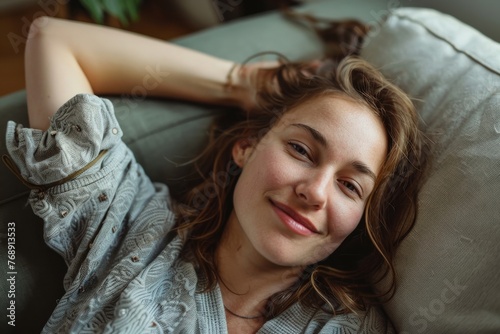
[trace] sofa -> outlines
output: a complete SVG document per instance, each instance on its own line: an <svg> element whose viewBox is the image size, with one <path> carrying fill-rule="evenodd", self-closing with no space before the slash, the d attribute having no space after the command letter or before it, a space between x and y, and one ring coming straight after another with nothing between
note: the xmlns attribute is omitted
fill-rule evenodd
<svg viewBox="0 0 500 334"><path fill-rule="evenodd" d="M383 308L399 333L500 333L500 44L454 17L432 9L390 6L388 1L351 1L311 1L296 10L334 19L355 18L374 24L360 54L409 94L416 104L424 130L431 143L429 151L430 167L419 197L419 216L414 228L398 250L395 264L399 282L395 295ZM39 333L63 293L63 282L66 266L62 259L45 245L41 220L33 214L27 203L28 191L2 163L0 169L0 264L3 273L0 285L1 333ZM184 163L203 148L209 126L214 117L225 110L219 107L156 99L143 95L126 94L112 99L124 134L123 138L152 179L169 185L173 193L186 186L185 177L192 168ZM230 22L175 40L179 44L235 61L241 61L257 52L270 50L280 52L293 60L311 59L322 55L322 44L312 31L284 18L276 11ZM0 130L4 135L7 121L12 120L27 125L25 91L20 91L0 98ZM0 149L1 155L7 154L3 134ZM373 14L392 12L387 18Z"/></svg>

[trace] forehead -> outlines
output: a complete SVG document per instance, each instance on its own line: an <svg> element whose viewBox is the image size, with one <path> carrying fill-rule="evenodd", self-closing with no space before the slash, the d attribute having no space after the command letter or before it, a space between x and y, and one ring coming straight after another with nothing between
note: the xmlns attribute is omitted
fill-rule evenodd
<svg viewBox="0 0 500 334"><path fill-rule="evenodd" d="M348 122L357 119L370 119L375 122L381 122L374 112L366 105L356 101L347 96L330 94L328 95L322 95L307 100L291 109L282 116L281 123L286 124L293 120L304 120L308 119L312 121L320 120L325 121L330 121L336 123L340 121Z"/></svg>

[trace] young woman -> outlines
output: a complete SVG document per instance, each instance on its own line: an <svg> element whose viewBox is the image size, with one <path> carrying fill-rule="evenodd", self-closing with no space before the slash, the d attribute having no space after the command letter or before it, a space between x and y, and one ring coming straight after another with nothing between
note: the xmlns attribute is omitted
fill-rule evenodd
<svg viewBox="0 0 500 334"><path fill-rule="evenodd" d="M13 168L32 189L30 202L36 214L44 219L46 242L63 256L69 268L64 281L66 291L45 327L46 333L298 333L389 332L393 330L376 305L391 294L394 287L393 260L395 249L415 221L417 191L423 165L421 135L413 105L407 96L364 61L352 56L319 66L312 64L275 64L239 65L167 43L113 29L43 17L33 23L26 51L27 92L30 129L10 122L6 137ZM175 202L164 185L151 183L124 143L110 102L92 94L118 94L131 91L140 84L152 95L236 107L242 112L231 110L230 121L214 129L210 143L200 160L200 182ZM390 287L385 291L375 291L373 284L386 277ZM200 202L199 193L211 188L214 196Z"/></svg>

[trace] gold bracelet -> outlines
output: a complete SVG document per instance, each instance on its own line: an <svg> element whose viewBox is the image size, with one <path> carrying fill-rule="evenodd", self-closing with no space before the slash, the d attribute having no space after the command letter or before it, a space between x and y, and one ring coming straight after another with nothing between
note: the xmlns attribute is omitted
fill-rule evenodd
<svg viewBox="0 0 500 334"><path fill-rule="evenodd" d="M226 79L226 83L225 87L226 91L231 91L233 88L233 83L232 76L234 71L239 64L235 62L234 62L227 74Z"/></svg>

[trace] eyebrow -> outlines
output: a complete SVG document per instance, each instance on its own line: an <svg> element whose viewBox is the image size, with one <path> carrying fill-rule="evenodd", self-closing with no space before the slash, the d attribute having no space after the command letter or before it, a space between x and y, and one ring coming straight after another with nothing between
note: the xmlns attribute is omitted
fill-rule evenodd
<svg viewBox="0 0 500 334"><path fill-rule="evenodd" d="M328 146L326 138L318 131L315 129L307 125L300 123L294 123L290 125L306 130L319 144L320 144L325 148L329 147Z"/></svg>
<svg viewBox="0 0 500 334"><path fill-rule="evenodd" d="M367 165L362 162L358 161L353 161L351 164L358 172L366 175L373 179L375 182L376 178L377 178L375 174Z"/></svg>
<svg viewBox="0 0 500 334"><path fill-rule="evenodd" d="M296 127L306 130L313 138L316 141L325 148L328 148L328 143L324 135L315 129L305 124L299 123L294 123L290 125ZM375 181L377 177L373 171L364 163L360 161L356 160L351 162L351 164L355 170L362 174L367 175Z"/></svg>

